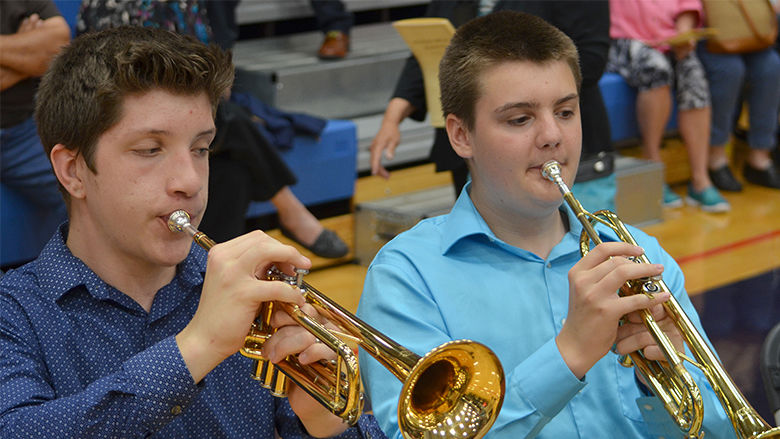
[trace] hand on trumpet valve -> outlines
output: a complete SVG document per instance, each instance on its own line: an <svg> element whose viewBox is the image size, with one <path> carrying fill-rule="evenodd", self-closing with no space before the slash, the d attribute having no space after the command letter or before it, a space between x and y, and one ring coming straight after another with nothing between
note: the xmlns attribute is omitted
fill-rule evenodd
<svg viewBox="0 0 780 439"><path fill-rule="evenodd" d="M288 313L282 310L276 310L271 317L271 326L277 329L273 336L266 341L263 346L263 356L276 364L291 355L297 355L298 361L304 365L313 363L322 360L332 360L337 358L336 353L307 330L299 325ZM303 312L316 320L330 330L338 330L336 326L329 323L323 317L319 315L314 307L307 303L300 307Z"/></svg>
<svg viewBox="0 0 780 439"><path fill-rule="evenodd" d="M286 269L293 275L292 266L308 268L312 264L293 247L282 244L260 231L255 231L212 247L209 251L207 267L199 304L193 318L176 338L184 359L196 382L223 360L239 351L262 303L270 301L294 303L302 307L304 300L300 291L281 281L264 280L264 272L272 265Z"/></svg>
<svg viewBox="0 0 780 439"><path fill-rule="evenodd" d="M625 316L624 322L618 329L616 341L616 350L619 355L624 355L641 350L645 358L652 361L666 361L664 354L647 328L639 312L632 312ZM684 352L685 346L683 338L674 322L668 315L662 303L649 308L653 318L670 340L678 352Z"/></svg>
<svg viewBox="0 0 780 439"><path fill-rule="evenodd" d="M336 353L318 339L311 333L294 321L289 314L282 310L278 310L272 314L271 325L278 330L263 344L263 356L276 363L292 355L297 355L298 362L303 365L308 365L319 361L331 362L337 359ZM309 433L317 437L331 436L339 433L348 426L313 398L304 390L290 382L287 395L288 401L295 412L304 422ZM305 303L300 310L322 323L329 329L335 329L334 325L328 323L319 315L314 307ZM327 426L329 430L325 430L321 433L314 433L323 426ZM337 430L331 430L335 424Z"/></svg>
<svg viewBox="0 0 780 439"><path fill-rule="evenodd" d="M626 314L660 304L669 298L669 293L660 293L650 297L643 294L621 297L616 293L625 282L630 280L658 275L663 271L663 267L656 264L633 263L628 257L639 256L644 252L641 248L624 242L606 242L596 246L569 271L569 303L567 316L556 342L563 358L574 374L580 379L600 359L610 351L617 338L619 322Z"/></svg>

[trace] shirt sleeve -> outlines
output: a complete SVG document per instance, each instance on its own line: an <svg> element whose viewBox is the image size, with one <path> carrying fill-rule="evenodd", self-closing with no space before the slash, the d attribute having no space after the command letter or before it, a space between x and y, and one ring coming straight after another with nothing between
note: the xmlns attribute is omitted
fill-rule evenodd
<svg viewBox="0 0 780 439"><path fill-rule="evenodd" d="M114 373L82 386L78 383L59 383L55 392L53 383L57 381L57 376L51 376L38 346L46 340L38 340L26 316L17 303L6 297L0 297L0 371L0 437L77 437L82 438L105 437L146 437L164 426L184 410L195 398L201 387L195 384L180 354L174 338L169 337L130 358Z"/></svg>
<svg viewBox="0 0 780 439"><path fill-rule="evenodd" d="M416 268L406 258L390 256L386 246L368 270L358 312L359 317L382 333L391 334L394 341L419 355L423 355L431 349L451 340L434 298L425 288L425 284ZM563 360L552 338L512 370L505 370L506 392L500 413L486 437L532 437L552 419L585 384L574 376ZM360 357L361 369L377 421L388 437L401 439L402 435L398 428L397 409L402 382L362 350Z"/></svg>

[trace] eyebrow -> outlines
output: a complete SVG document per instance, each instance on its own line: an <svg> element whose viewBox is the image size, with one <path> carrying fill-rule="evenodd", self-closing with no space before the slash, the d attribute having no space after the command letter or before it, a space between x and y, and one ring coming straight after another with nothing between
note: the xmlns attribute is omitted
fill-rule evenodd
<svg viewBox="0 0 780 439"><path fill-rule="evenodd" d="M518 108L523 109L532 109L537 108L541 105L536 101L532 101L528 102L523 101L519 102L511 102L501 106L497 108L494 112L498 114L502 113L509 110ZM573 93L566 96L555 101L554 106L556 106L578 98L578 94Z"/></svg>
<svg viewBox="0 0 780 439"><path fill-rule="evenodd" d="M150 128L145 130L143 129L136 132L137 134L146 135L163 135L161 136L171 135L171 132L167 130ZM216 127L199 132L194 138L198 138L215 134L216 130Z"/></svg>

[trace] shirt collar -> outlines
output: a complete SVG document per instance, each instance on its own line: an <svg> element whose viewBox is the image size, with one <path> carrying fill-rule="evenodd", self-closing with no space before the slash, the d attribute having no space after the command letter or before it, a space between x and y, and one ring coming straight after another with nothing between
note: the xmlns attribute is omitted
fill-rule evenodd
<svg viewBox="0 0 780 439"><path fill-rule="evenodd" d="M460 241L470 236L483 235L488 239L503 242L493 232L484 220L474 205L469 195L471 182L469 180L460 194L442 227L442 244L441 253L445 254ZM569 229L562 242L572 239L577 243L584 228L575 215L565 202L559 207L567 216ZM603 241L616 241L616 235L607 227L601 224L597 224L596 229Z"/></svg>
<svg viewBox="0 0 780 439"><path fill-rule="evenodd" d="M65 222L59 226L57 231L43 249L36 261L39 280L42 293L55 302L68 292L79 286L84 286L91 295L98 299L108 298L111 287L107 284L82 261L72 254L66 243L69 222ZM205 275L206 261L206 251L193 243L187 258L177 266L177 274L174 280L186 287L192 287L202 283Z"/></svg>

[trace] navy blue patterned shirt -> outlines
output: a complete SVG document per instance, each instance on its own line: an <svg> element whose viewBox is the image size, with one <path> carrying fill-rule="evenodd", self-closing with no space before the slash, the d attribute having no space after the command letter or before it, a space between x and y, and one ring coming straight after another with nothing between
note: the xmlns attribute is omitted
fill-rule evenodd
<svg viewBox="0 0 780 439"><path fill-rule="evenodd" d="M104 282L68 249L65 243L67 223L61 226L36 260L0 278L0 437L127 438L145 437L166 438L274 438L275 430L284 438L309 438L286 399L274 397L250 378L251 360L235 353L195 385L173 338L191 319L197 307L206 264L206 252L195 245L171 282L158 291L148 313L132 299ZM340 438L384 438L372 416L364 414L356 427L348 429Z"/></svg>

